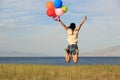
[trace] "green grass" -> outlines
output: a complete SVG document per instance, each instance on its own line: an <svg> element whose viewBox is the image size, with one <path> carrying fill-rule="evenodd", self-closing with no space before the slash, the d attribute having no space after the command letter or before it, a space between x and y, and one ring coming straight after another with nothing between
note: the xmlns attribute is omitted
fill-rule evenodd
<svg viewBox="0 0 120 80"><path fill-rule="evenodd" d="M63 66L47 65L42 65L26 64L0 64L0 80L120 80L120 66L118 65L83 65L67 66Z"/></svg>

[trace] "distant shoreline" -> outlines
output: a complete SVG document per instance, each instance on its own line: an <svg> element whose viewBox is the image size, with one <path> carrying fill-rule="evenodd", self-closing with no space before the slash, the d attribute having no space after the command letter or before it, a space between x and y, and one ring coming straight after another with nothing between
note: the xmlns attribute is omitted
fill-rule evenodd
<svg viewBox="0 0 120 80"><path fill-rule="evenodd" d="M72 58L71 60L68 64L65 60L65 57L0 57L0 64L44 64L59 65L80 65L85 64L83 65L88 64L92 65L97 64L105 64L105 65L107 64L110 65L108 64L113 65L120 65L120 57L79 57L78 62L74 64Z"/></svg>
<svg viewBox="0 0 120 80"><path fill-rule="evenodd" d="M8 57L13 58L11 57L18 58L23 58L21 57L26 58L35 58L33 57L38 58L65 58L65 56L0 56L1 59L3 57L8 58L6 57L10 58ZM116 57L120 58L120 56L85 56L79 55L79 58L84 57L94 57L92 58L97 57Z"/></svg>

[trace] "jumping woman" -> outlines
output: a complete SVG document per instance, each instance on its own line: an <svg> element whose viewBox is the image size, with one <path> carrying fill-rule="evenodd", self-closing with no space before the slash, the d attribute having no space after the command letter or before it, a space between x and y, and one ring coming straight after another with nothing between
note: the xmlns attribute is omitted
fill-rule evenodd
<svg viewBox="0 0 120 80"><path fill-rule="evenodd" d="M81 28L81 27L86 20L87 20L87 16L85 16L77 27L76 28L76 24L74 23L70 23L70 26L66 26L60 18L58 20L59 23L63 26L67 33L67 36L68 46L69 47L65 48L66 54L65 59L66 57L66 62L70 62L71 58L73 58L73 62L76 63L77 63L78 60L79 50L77 45L78 41L78 33Z"/></svg>

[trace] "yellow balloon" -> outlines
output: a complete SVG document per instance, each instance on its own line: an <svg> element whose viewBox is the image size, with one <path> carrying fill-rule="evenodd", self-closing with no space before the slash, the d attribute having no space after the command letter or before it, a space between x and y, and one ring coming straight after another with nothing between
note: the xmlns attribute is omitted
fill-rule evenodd
<svg viewBox="0 0 120 80"><path fill-rule="evenodd" d="M64 4L61 8L64 12L65 14L68 10L67 5L66 7Z"/></svg>

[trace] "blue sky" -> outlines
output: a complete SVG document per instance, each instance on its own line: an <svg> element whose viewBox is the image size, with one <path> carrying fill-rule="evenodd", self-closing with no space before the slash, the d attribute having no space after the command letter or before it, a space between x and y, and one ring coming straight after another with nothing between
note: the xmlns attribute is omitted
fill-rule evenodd
<svg viewBox="0 0 120 80"><path fill-rule="evenodd" d="M68 46L67 45L66 33L62 26L51 18L46 15L46 2L51 1L55 2L53 1L55 0L0 0L0 52L8 52L6 54L0 53L0 56L11 56L9 55L18 56L26 56L24 55L33 56L64 56L65 54L64 50L63 49ZM77 26L85 15L89 18L88 19L82 27L80 32L79 33L79 40L78 44L80 51L80 53L87 52L91 52L96 50L105 48L113 46L120 45L120 1L118 0L63 0L63 4L67 6L69 8L68 9L67 13L63 14L61 18L65 24L69 26L70 22L75 22ZM19 52L21 53L8 54L10 52Z"/></svg>

